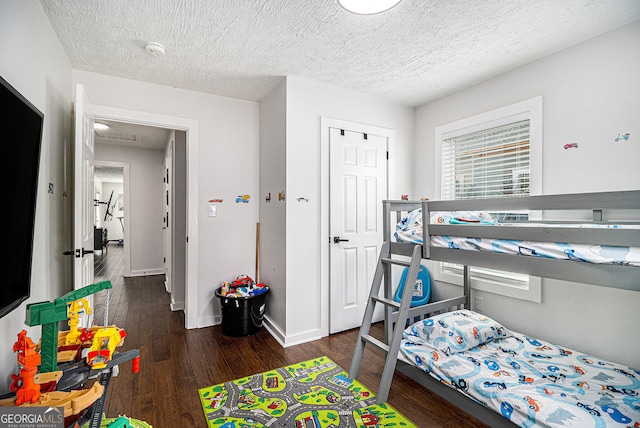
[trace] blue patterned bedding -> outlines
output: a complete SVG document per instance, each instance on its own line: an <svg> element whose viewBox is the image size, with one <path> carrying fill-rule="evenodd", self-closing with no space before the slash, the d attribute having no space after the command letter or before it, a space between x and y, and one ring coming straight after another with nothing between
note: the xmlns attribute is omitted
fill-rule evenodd
<svg viewBox="0 0 640 428"><path fill-rule="evenodd" d="M477 238L468 237L431 236L431 246L456 249L494 252L495 253L522 255L596 263L629 265L640 266L640 247L630 247L580 244ZM464 212L440 213L431 214L431 224L467 224L500 225L489 213L477 211L466 211ZM408 213L396 226L395 238L399 242L422 243L422 215L421 208ZM626 227L639 228L634 225L565 224L553 226L560 227L580 228L593 227L620 228ZM520 226L537 227L544 227L549 225L542 224L524 223ZM516 223L509 223L510 228L519 225Z"/></svg>
<svg viewBox="0 0 640 428"><path fill-rule="evenodd" d="M419 321L406 329L401 346L401 356L442 382L501 414L520 427L640 427L640 371L513 332L490 318L469 310L458 310Z"/></svg>

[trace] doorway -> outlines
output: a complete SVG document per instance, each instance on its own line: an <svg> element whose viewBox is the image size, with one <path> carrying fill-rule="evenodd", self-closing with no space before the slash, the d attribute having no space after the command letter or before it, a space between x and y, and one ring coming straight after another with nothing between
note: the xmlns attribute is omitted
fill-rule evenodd
<svg viewBox="0 0 640 428"><path fill-rule="evenodd" d="M118 246L123 249L124 259L123 274L128 275L130 271L130 257L128 249L125 245L128 241L128 229L124 226L129 223L129 211L124 207L129 207L129 167L128 163L96 160L94 166L94 184L95 192L94 207L95 211L94 240L94 253L97 258L108 252L110 246Z"/></svg>
<svg viewBox="0 0 640 428"><path fill-rule="evenodd" d="M197 311L197 285L195 279L197 275L197 214L195 209L189 206L189 201L195 202L197 198L197 155L198 121L191 120L103 106L94 105L93 110L96 121L112 121L133 126L141 126L158 128L183 133L184 147L183 165L178 166L184 171L183 187L172 192L186 195L184 226L185 237L173 237L174 242L183 243L184 265L184 300L185 328L198 328ZM125 243L128 228L125 220ZM171 260L176 260L175 254L172 254ZM172 287L172 291L176 289L175 283ZM174 274L180 270L173 269ZM190 238L187 245L187 235ZM162 181L162 176L157 178ZM157 198L163 198L162 194ZM193 282L188 280L194 278Z"/></svg>

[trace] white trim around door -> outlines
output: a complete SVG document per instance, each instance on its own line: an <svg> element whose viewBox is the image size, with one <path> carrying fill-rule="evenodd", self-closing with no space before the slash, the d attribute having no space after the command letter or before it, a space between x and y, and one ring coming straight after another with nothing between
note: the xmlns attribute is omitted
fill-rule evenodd
<svg viewBox="0 0 640 428"><path fill-rule="evenodd" d="M199 122L195 120L105 106L93 105L93 112L96 119L111 120L121 122L178 130L186 132L187 148L187 233L188 240L187 247L187 256L185 280L185 327L189 329L198 328L198 289L197 285L198 269L198 224L197 220L198 170L198 133Z"/></svg>

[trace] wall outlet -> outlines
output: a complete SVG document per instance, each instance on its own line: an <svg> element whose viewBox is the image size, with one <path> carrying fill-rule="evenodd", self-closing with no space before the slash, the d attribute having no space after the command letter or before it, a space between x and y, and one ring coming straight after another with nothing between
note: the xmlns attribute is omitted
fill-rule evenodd
<svg viewBox="0 0 640 428"><path fill-rule="evenodd" d="M477 312L481 312L484 310L483 303L483 297L477 296L475 296L474 301L474 310Z"/></svg>

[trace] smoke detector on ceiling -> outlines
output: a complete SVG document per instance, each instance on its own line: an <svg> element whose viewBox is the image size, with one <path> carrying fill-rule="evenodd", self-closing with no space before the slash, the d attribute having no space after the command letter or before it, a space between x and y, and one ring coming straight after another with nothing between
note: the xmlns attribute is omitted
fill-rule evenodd
<svg viewBox="0 0 640 428"><path fill-rule="evenodd" d="M150 42L146 43L145 48L148 52L154 56L161 56L165 54L165 47L163 44L156 42Z"/></svg>

